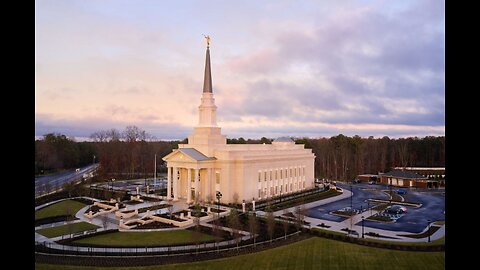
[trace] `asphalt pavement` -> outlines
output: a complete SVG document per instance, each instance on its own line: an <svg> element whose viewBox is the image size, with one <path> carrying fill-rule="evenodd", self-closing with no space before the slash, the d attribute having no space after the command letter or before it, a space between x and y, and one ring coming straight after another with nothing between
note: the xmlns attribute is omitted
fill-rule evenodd
<svg viewBox="0 0 480 270"><path fill-rule="evenodd" d="M64 172L52 175L36 177L35 180L35 195L37 196L41 195L44 190L45 185L49 185L50 189L54 188L59 188L66 183L83 179L83 175L86 173L89 173L97 169L99 165L98 163L96 164L89 165L79 169L79 172L74 169Z"/></svg>
<svg viewBox="0 0 480 270"><path fill-rule="evenodd" d="M365 220L363 226L368 227L386 230L419 233L424 230L429 222L441 220L445 220L445 199L444 190L417 190L407 189L407 194L403 195L405 201L422 203L422 207L416 208L407 206L407 213L403 216L393 223L384 223ZM370 215L370 211L364 212L368 205L370 207L377 205L376 203L367 203L367 199L372 198L384 199L389 200L389 196L380 190L387 190L388 188L383 185L369 185L365 183L352 185L340 183L337 185L345 190L353 190L353 198L347 198L317 207L312 208L307 211L306 216L319 219L338 222L343 222L348 218L328 214L332 211L338 210L352 205L354 209L363 210L363 215L366 217ZM362 225L358 221L355 225Z"/></svg>

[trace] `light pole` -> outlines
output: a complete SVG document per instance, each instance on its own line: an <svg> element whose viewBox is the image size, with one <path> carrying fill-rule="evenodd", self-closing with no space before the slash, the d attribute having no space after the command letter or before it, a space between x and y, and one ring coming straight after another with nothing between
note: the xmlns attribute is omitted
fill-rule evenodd
<svg viewBox="0 0 480 270"><path fill-rule="evenodd" d="M389 205L391 205L392 199L393 198L392 195L392 186L391 181L389 185L390 195L390 201Z"/></svg>
<svg viewBox="0 0 480 270"><path fill-rule="evenodd" d="M362 218L362 238L364 238L364 216L360 217Z"/></svg>
<svg viewBox="0 0 480 270"><path fill-rule="evenodd" d="M157 155L155 154L154 169L154 187L156 187L156 178L157 172L156 165L157 167L156 157Z"/></svg>
<svg viewBox="0 0 480 270"><path fill-rule="evenodd" d="M219 221L219 208L220 200L222 196L222 193L219 191L217 191L216 194L217 202L218 200L217 207L217 218Z"/></svg>
<svg viewBox="0 0 480 270"><path fill-rule="evenodd" d="M113 191L113 183L115 180L113 177L111 180L111 191Z"/></svg>
<svg viewBox="0 0 480 270"><path fill-rule="evenodd" d="M353 189L352 184L350 184L351 196L351 206L350 210L353 215Z"/></svg>
<svg viewBox="0 0 480 270"><path fill-rule="evenodd" d="M431 228L430 223L431 220L428 219L427 221L428 223L428 242L431 242L430 235L430 226Z"/></svg>

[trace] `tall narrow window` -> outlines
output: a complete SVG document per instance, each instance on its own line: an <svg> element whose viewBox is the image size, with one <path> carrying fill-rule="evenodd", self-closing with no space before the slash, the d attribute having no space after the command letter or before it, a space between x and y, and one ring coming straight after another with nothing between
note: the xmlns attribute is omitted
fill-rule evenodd
<svg viewBox="0 0 480 270"><path fill-rule="evenodd" d="M218 172L216 172L216 184L220 184L220 173Z"/></svg>
<svg viewBox="0 0 480 270"><path fill-rule="evenodd" d="M258 182L261 182L261 172L259 172L258 175Z"/></svg>

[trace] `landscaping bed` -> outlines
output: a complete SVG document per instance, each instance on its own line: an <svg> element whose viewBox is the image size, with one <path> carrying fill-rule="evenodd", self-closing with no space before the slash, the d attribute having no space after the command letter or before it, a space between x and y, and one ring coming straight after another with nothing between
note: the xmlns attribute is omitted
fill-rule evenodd
<svg viewBox="0 0 480 270"><path fill-rule="evenodd" d="M372 216L371 216L365 219L367 220L383 222L390 223L388 222L393 222L394 220L388 217L383 216L376 214Z"/></svg>
<svg viewBox="0 0 480 270"><path fill-rule="evenodd" d="M123 203L130 205L134 205L144 203L139 201L133 200L128 200L130 201L126 201Z"/></svg>
<svg viewBox="0 0 480 270"><path fill-rule="evenodd" d="M84 212L88 214L91 210L92 212L92 214L94 214L100 211L101 210L102 210L104 209L100 207L95 205L93 205L91 206Z"/></svg>
<svg viewBox="0 0 480 270"><path fill-rule="evenodd" d="M214 213L221 213L227 211L225 210L224 210L216 208L211 207L210 211Z"/></svg>
<svg viewBox="0 0 480 270"><path fill-rule="evenodd" d="M357 214L356 212L348 211L332 211L331 214L342 216L349 217Z"/></svg>
<svg viewBox="0 0 480 270"><path fill-rule="evenodd" d="M342 194L342 193L338 192L335 190L327 190L323 191L308 195L296 198L291 200L285 201L271 205L270 207L272 211L275 211L307 203L324 199Z"/></svg>
<svg viewBox="0 0 480 270"><path fill-rule="evenodd" d="M191 212L191 216L194 217L202 217L207 216L209 215L205 212L197 212L195 213L194 211L182 210L183 211L179 211L172 214L175 214L180 215L180 213L183 213L185 217L188 215L188 212Z"/></svg>
<svg viewBox="0 0 480 270"><path fill-rule="evenodd" d="M178 227L172 224L169 224L157 221L152 222L147 224L145 224L135 227L135 229L158 229L170 228L174 228Z"/></svg>
<svg viewBox="0 0 480 270"><path fill-rule="evenodd" d="M382 235L377 233L371 232L366 233L364 234L366 235L379 238L397 239L399 238L393 237L389 237L391 236Z"/></svg>
<svg viewBox="0 0 480 270"><path fill-rule="evenodd" d="M430 228L426 230L426 231L419 234L410 234L397 235L400 236L412 238L414 238L416 239L428 237L429 235L433 235L440 227L436 226L430 226Z"/></svg>
<svg viewBox="0 0 480 270"><path fill-rule="evenodd" d="M138 209L138 213L140 213L147 212L148 210L152 211L160 209L169 207L171 205L167 204L159 204L161 205L156 205L148 207L146 207Z"/></svg>
<svg viewBox="0 0 480 270"><path fill-rule="evenodd" d="M183 222L187 220L178 218L174 215L169 216L171 215L166 213L164 214L157 214L153 216L156 216L172 220L180 222Z"/></svg>

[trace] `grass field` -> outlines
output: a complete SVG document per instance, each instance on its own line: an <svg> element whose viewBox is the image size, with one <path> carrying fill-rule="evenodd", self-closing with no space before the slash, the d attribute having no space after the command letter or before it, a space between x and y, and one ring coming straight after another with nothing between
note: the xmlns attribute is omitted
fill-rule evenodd
<svg viewBox="0 0 480 270"><path fill-rule="evenodd" d="M61 202L60 202L41 209L35 213L35 220L43 219L44 218L57 216L68 215L74 215L82 208L86 206L86 204L76 201L70 200L66 200Z"/></svg>
<svg viewBox="0 0 480 270"><path fill-rule="evenodd" d="M73 243L79 243L96 245L117 246L138 246L143 247L147 246L164 245L188 243L194 243L193 231L187 230L174 230L172 231L140 232L116 232L108 234L100 235L82 239L76 241ZM200 233L199 241L202 242L213 240L215 240L215 237L207 234Z"/></svg>
<svg viewBox="0 0 480 270"><path fill-rule="evenodd" d="M51 238L72 233L80 232L98 228L98 226L85 222L78 222L80 223L76 223L65 225L42 229L36 231L36 232L45 236L49 238Z"/></svg>
<svg viewBox="0 0 480 270"><path fill-rule="evenodd" d="M387 269L391 270L402 269L445 269L445 252L412 252L373 248L316 237L312 238L288 245L252 254L215 260L194 263L176 264L161 266L136 267L128 268L116 268L114 269L134 270L132 269L145 270L201 269L216 269L220 270L227 269L237 270L264 269L352 269L356 270L371 269ZM106 270L113 268L79 267L56 265L35 264L37 270L83 270L87 269Z"/></svg>

